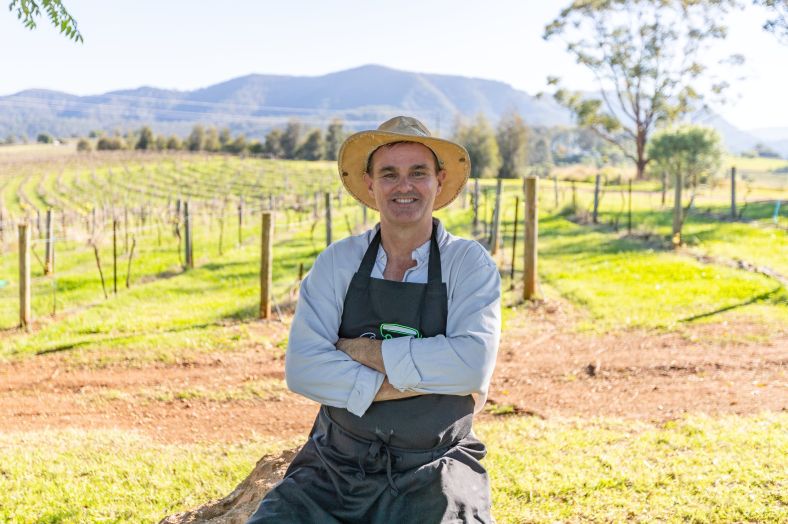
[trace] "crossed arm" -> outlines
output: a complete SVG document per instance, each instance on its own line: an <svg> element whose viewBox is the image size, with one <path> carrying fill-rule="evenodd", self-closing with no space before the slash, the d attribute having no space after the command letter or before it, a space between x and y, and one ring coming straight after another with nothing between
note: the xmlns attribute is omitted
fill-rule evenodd
<svg viewBox="0 0 788 524"><path fill-rule="evenodd" d="M476 395L478 408L483 404L495 360L500 330L500 281L494 264L480 246L467 250L451 268L449 284L449 309L445 335L418 339L403 337L382 341L363 338L337 340L344 296L353 273L341 268L338 259L347 257L346 253L336 254L333 245L321 254L302 284L298 304L291 328L285 363L287 385L292 391L325 405L344 408L361 417L372 402L397 399L424 394Z"/></svg>
<svg viewBox="0 0 788 524"><path fill-rule="evenodd" d="M340 338L336 345L337 350L342 351L355 361L367 367L375 370L385 375L386 373L382 351L382 341L363 337L352 339L346 339ZM415 391L401 391L393 387L386 376L374 398L373 402L401 399L420 395L423 394Z"/></svg>

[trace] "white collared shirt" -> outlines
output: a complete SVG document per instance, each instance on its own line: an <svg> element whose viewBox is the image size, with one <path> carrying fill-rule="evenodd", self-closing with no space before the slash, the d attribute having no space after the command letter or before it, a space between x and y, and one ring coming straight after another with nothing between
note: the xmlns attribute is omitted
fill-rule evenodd
<svg viewBox="0 0 788 524"><path fill-rule="evenodd" d="M382 353L387 377L392 386L402 391L474 396L476 413L484 406L495 362L500 336L500 279L497 267L485 249L476 241L456 237L448 233L439 222L437 232L443 280L447 285L448 307L446 335L417 339L405 336L382 341ZM384 375L355 361L336 348L344 301L349 284L377 230L378 226L361 234L345 238L331 245L320 254L302 284L288 342L286 357L286 381L291 390L325 405L344 408L360 417L368 409L383 381ZM430 241L414 249L412 257L418 264L405 272L403 282L427 283ZM382 279L387 257L381 245L371 276Z"/></svg>

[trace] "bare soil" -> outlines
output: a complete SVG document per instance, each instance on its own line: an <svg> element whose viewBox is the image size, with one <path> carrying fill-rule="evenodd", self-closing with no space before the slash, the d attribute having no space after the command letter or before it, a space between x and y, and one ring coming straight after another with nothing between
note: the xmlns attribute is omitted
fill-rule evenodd
<svg viewBox="0 0 788 524"><path fill-rule="evenodd" d="M631 330L602 334L578 333L571 328L576 319L568 305L557 301L522 307L509 322L503 336L489 396L489 407L477 418L487 420L512 413L545 417L617 417L661 422L690 413L743 414L788 410L788 329L768 334L761 325L744 322L697 325L670 332ZM228 442L260 437L288 438L307 434L319 406L284 389L284 362L281 352L261 345L218 355L204 355L179 364L130 368L119 365L104 367L77 365L61 354L43 355L0 365L0 431L21 431L71 427L87 429L104 428L134 429L162 442ZM270 395L233 398L229 395L177 396L180 391L220 392L237 390L239 385L262 382L278 385ZM286 337L286 325L260 322L253 327L271 341ZM151 392L172 392L168 399Z"/></svg>

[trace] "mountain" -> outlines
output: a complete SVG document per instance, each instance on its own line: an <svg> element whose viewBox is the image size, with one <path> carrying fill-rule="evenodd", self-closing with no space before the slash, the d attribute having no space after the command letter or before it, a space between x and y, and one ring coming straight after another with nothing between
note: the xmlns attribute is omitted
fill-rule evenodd
<svg viewBox="0 0 788 524"><path fill-rule="evenodd" d="M541 100L501 82L467 77L407 72L374 65L368 65L321 76L248 75L193 91L174 91L146 87L81 97L53 91L31 90L0 98L0 137L11 134L33 136L45 131L60 136L85 134L94 129L109 131L130 129L149 123L156 132L185 134L198 122L230 127L234 131L260 137L270 128L296 118L308 124L323 126L333 118L342 118L348 127L355 129L368 128L388 117L403 113L415 114L437 132L449 130L458 114L470 118L481 111L494 121L509 110L518 110L531 125L569 124L569 115L552 100Z"/></svg>
<svg viewBox="0 0 788 524"><path fill-rule="evenodd" d="M165 90L148 86L89 96L77 96L49 90L29 90L0 98L0 140L10 135L33 137L44 131L57 136L87 135L91 130L124 131L150 125L156 133L186 135L196 123L228 127L235 133L243 133L252 138L262 138L269 129L295 118L308 125L324 127L334 118L341 118L350 130L367 129L398 113L419 116L436 135L449 134L458 115L469 118L482 112L494 123L508 111L517 110L529 125L570 125L572 121L568 112L549 97L537 98L502 82L452 75L443 75L403 71L376 65L365 66L318 76L296 76L251 74L192 91ZM752 149L759 141L788 157L788 135L779 130L742 131L714 113L705 113L692 119L720 130L729 151L738 152Z"/></svg>

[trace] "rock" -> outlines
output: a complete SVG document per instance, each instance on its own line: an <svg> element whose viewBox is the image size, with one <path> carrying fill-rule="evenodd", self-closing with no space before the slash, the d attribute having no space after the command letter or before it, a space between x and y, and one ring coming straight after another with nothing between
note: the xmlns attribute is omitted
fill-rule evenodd
<svg viewBox="0 0 788 524"><path fill-rule="evenodd" d="M222 499L211 501L195 509L166 517L158 524L244 524L257 508L261 500L270 489L283 478L285 471L299 449L285 450L278 457L265 456L260 459L248 477L244 480L228 495Z"/></svg>

